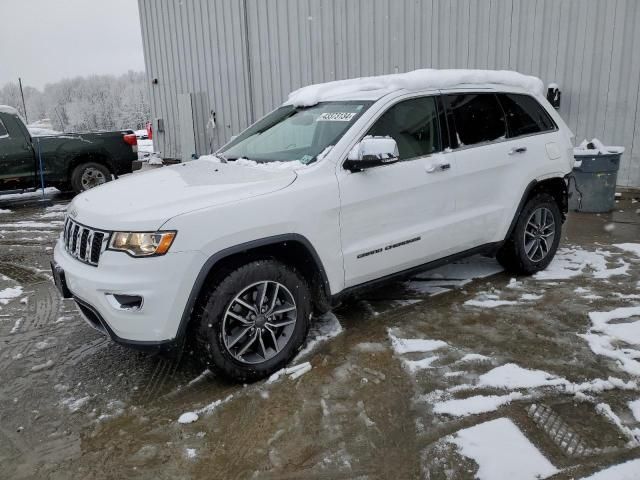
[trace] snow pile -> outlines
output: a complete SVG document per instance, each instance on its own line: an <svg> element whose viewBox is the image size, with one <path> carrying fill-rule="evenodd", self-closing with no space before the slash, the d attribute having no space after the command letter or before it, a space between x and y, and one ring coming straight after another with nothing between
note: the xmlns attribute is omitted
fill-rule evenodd
<svg viewBox="0 0 640 480"><path fill-rule="evenodd" d="M493 294L489 294L485 292L481 292L477 298L465 301L464 304L466 306L482 308L494 308L502 306L517 305L518 301L500 300L498 295Z"/></svg>
<svg viewBox="0 0 640 480"><path fill-rule="evenodd" d="M62 132L57 131L45 128L33 127L34 126L29 126L27 127L29 132L32 137L36 137L55 136L62 135Z"/></svg>
<svg viewBox="0 0 640 480"><path fill-rule="evenodd" d="M11 213L11 210L7 209L0 209L0 214L6 214Z"/></svg>
<svg viewBox="0 0 640 480"><path fill-rule="evenodd" d="M448 346L446 342L440 340L422 339L410 339L400 338L394 335L389 328L388 333L394 352L399 355L415 352L429 352Z"/></svg>
<svg viewBox="0 0 640 480"><path fill-rule="evenodd" d="M475 461L479 467L475 477L481 480L508 480L516 478L520 480L533 480L546 478L557 473L557 468L544 457L511 420L504 418L499 418L472 427L460 430L447 439L458 447L460 454Z"/></svg>
<svg viewBox="0 0 640 480"><path fill-rule="evenodd" d="M606 468L588 477L583 477L583 480L637 480L638 476L638 472L640 472L640 459L635 459L610 467Z"/></svg>
<svg viewBox="0 0 640 480"><path fill-rule="evenodd" d="M4 113L16 116L19 116L18 110L10 106L6 105L0 105L0 113Z"/></svg>
<svg viewBox="0 0 640 480"><path fill-rule="evenodd" d="M295 380L311 370L312 368L310 362L305 362L293 366L282 369L274 373L267 379L266 383L269 384L273 383L278 380L285 375L290 377L290 379Z"/></svg>
<svg viewBox="0 0 640 480"><path fill-rule="evenodd" d="M586 140L586 139L581 142L578 147L574 148L574 155L579 156L591 156L596 155L617 154L621 154L625 151L624 147L614 146L605 146L599 139L595 138L590 141Z"/></svg>
<svg viewBox="0 0 640 480"><path fill-rule="evenodd" d="M618 267L611 269L607 268L608 259L613 253L599 249L595 251L589 251L576 247L565 247L558 250L553 260L546 269L535 274L533 278L540 280L561 280L570 279L590 271L595 278L600 279L604 279L619 275L626 275L630 265L621 258L617 258Z"/></svg>
<svg viewBox="0 0 640 480"><path fill-rule="evenodd" d="M500 407L508 404L515 400L521 400L524 396L519 392L512 392L506 395L491 395L487 396L479 395L461 399L455 399L447 400L435 403L433 409L434 413L439 414L444 414L458 417L484 413L497 410Z"/></svg>
<svg viewBox="0 0 640 480"><path fill-rule="evenodd" d="M205 414L209 414L211 413L220 406L230 401L233 397L232 394L223 399L219 399L197 410L183 413L178 419L178 423L185 424L191 423L197 421L200 415Z"/></svg>
<svg viewBox="0 0 640 480"><path fill-rule="evenodd" d="M318 318L314 318L308 334L306 344L294 359L294 362L303 358L314 350L319 344L337 336L344 331L337 318L331 311Z"/></svg>
<svg viewBox="0 0 640 480"><path fill-rule="evenodd" d="M258 162L244 158L237 158L239 159L227 161L227 164L259 168L267 170L295 170L307 167L307 165L297 160L295 161L282 161ZM204 155L199 157L199 160L206 160L215 163L224 163L224 160L215 155Z"/></svg>
<svg viewBox="0 0 640 480"><path fill-rule="evenodd" d="M628 406L637 422L640 422L640 399L639 399L632 401L628 402Z"/></svg>
<svg viewBox="0 0 640 480"><path fill-rule="evenodd" d="M621 307L608 312L590 312L589 317L593 325L586 334L578 335L586 340L594 353L615 360L620 368L631 375L640 376L640 336L640 306L634 307ZM620 320L626 320L636 316L639 320L620 322Z"/></svg>
<svg viewBox="0 0 640 480"><path fill-rule="evenodd" d="M11 287L0 290L0 305L6 305L12 300L22 295L23 291L23 286L17 286L15 287Z"/></svg>
<svg viewBox="0 0 640 480"><path fill-rule="evenodd" d="M509 363L493 369L479 377L477 386L505 389L536 388L540 387L564 385L568 384L567 380L540 370L531 370L523 368L513 363Z"/></svg>
<svg viewBox="0 0 640 480"><path fill-rule="evenodd" d="M472 84L494 84L521 88L527 90L536 95L542 95L545 86L538 77L528 76L512 71L453 69L421 69L405 73L367 77L335 81L307 86L290 93L286 103L298 107L311 106L323 101L340 98L347 99L352 96L365 92L379 92L380 96L398 90L415 91L419 90L448 88L456 86Z"/></svg>

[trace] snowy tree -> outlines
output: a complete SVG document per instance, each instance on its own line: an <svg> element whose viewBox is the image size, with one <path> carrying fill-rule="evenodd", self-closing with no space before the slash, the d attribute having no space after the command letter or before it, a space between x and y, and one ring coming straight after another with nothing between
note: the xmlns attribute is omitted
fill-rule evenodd
<svg viewBox="0 0 640 480"><path fill-rule="evenodd" d="M29 123L44 119L49 119L54 129L62 131L73 132L122 129L142 129L151 117L145 73L131 71L121 76L97 75L62 80L58 82L46 85L42 91L28 86L23 87ZM24 118L24 113L18 83L8 83L0 89L0 104L6 104L18 109Z"/></svg>

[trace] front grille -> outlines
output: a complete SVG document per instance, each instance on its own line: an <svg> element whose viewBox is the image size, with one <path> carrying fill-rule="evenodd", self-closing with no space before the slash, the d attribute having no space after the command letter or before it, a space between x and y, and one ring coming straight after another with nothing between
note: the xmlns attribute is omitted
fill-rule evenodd
<svg viewBox="0 0 640 480"><path fill-rule="evenodd" d="M93 266L97 266L102 252L106 249L108 238L108 232L93 229L80 224L67 217L64 227L63 236L64 245L67 252L72 256L82 262Z"/></svg>

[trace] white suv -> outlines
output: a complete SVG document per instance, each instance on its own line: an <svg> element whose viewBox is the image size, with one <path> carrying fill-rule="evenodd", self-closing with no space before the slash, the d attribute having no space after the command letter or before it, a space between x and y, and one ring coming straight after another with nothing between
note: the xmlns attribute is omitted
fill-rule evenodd
<svg viewBox="0 0 640 480"><path fill-rule="evenodd" d="M567 178L573 167L572 133L542 95L542 81L512 72L429 70L310 86L292 93L287 103L260 120L214 154L190 162L124 178L79 195L69 206L64 231L56 246L52 266L56 282L64 296L74 298L87 321L119 343L142 348L168 347L186 338L194 340L204 361L240 381L258 380L283 367L303 345L313 313L324 312L346 295L472 254L492 254L511 272L527 275L545 268L556 252L567 207Z"/></svg>

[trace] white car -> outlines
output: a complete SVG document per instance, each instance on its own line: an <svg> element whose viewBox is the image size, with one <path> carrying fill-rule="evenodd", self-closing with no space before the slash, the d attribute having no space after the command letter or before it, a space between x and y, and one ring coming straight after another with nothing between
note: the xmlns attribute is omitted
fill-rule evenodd
<svg viewBox="0 0 640 480"><path fill-rule="evenodd" d="M541 80L511 72L452 70L425 70L403 74L344 81L306 87L290 94L289 101L247 129L212 156L115 181L77 196L68 208L64 231L56 245L52 266L56 282L65 296L74 298L88 323L122 344L144 348L169 347L186 338L194 341L203 360L228 376L241 381L256 381L283 367L303 345L313 313L324 312L346 295L472 254L493 254L508 271L528 275L547 267L556 252L567 207L567 177L573 166L572 133L543 96Z"/></svg>

